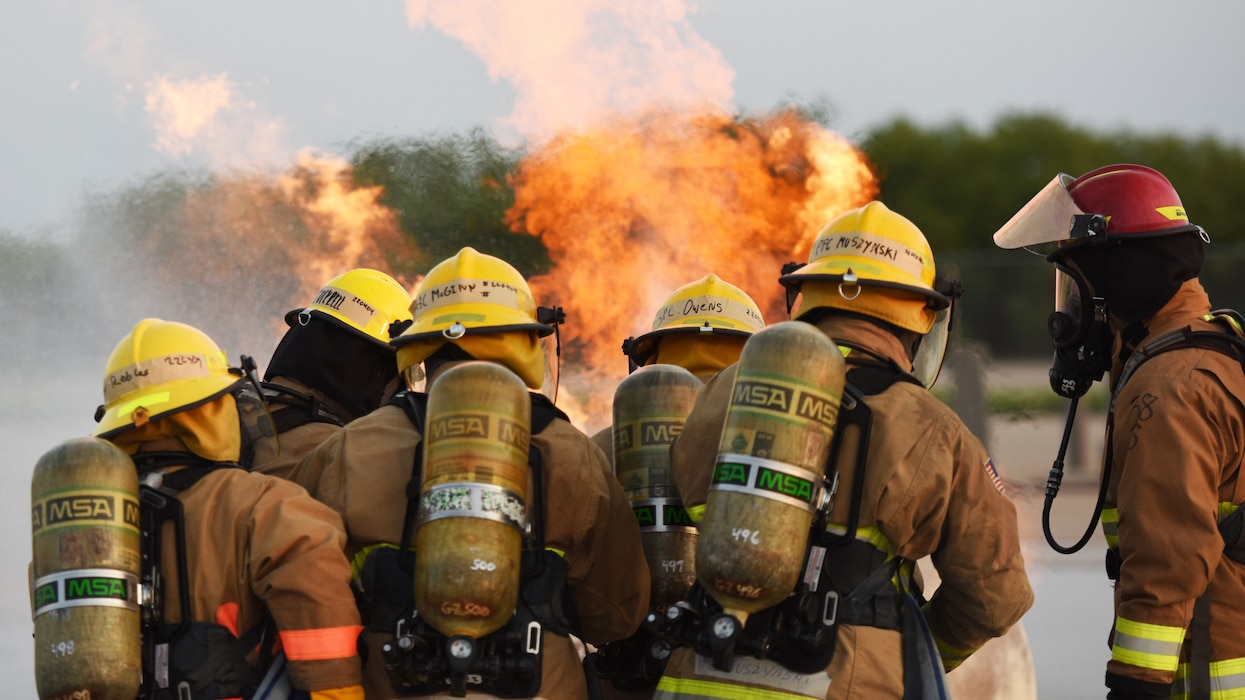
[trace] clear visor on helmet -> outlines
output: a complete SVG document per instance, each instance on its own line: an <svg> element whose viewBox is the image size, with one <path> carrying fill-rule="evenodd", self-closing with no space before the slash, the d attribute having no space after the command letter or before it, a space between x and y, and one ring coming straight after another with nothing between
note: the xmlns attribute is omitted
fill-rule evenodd
<svg viewBox="0 0 1245 700"><path fill-rule="evenodd" d="M560 348L559 333L555 333L541 338L540 341L545 370L544 381L538 392L543 394L552 402L556 402L560 375Z"/></svg>
<svg viewBox="0 0 1245 700"><path fill-rule="evenodd" d="M934 290L946 300L946 306L934 310L935 318L930 330L922 337L913 359L913 375L917 377L926 388L931 388L937 380L944 362L956 305L963 294L963 285L957 280L946 277L936 277L933 284ZM931 307L937 306L931 301Z"/></svg>
<svg viewBox="0 0 1245 700"><path fill-rule="evenodd" d="M1005 249L1024 248L1033 253L1045 256L1055 251L1062 242L1078 236L1074 224L1078 217L1086 214L1076 205L1066 187L1074 180L1072 176L1060 173L1026 204L1002 227L994 234L993 239L997 246Z"/></svg>
<svg viewBox="0 0 1245 700"><path fill-rule="evenodd" d="M954 306L954 302L946 308L935 312L935 320L929 332L920 341L913 362L913 374L927 388L931 388L937 380L944 362L948 343Z"/></svg>

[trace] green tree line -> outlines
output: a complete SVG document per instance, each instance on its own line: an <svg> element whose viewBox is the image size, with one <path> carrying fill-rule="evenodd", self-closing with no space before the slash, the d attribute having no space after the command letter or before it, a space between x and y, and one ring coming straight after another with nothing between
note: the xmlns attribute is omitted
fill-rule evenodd
<svg viewBox="0 0 1245 700"><path fill-rule="evenodd" d="M1049 263L1026 252L998 250L992 243L992 234L1059 172L1075 176L1112 163L1140 163L1164 172L1178 191L1193 223L1203 226L1211 235L1202 280L1217 307L1245 308L1245 286L1235 282L1245 261L1245 233L1238 228L1234 207L1245 199L1245 149L1208 137L1190 139L1172 134L1102 133L1079 128L1050 114L1020 114L999 118L988 131L976 131L959 122L926 128L901 118L874 129L860 145L871 160L880 181L880 199L918 224L930 239L940 270L949 270L964 282L966 290L959 317L964 338L986 346L995 356L1030 356L1050 352L1044 321L1052 309L1053 275Z"/></svg>
<svg viewBox="0 0 1245 700"><path fill-rule="evenodd" d="M919 225L932 243L940 271L961 278L967 291L956 320L960 337L997 357L1044 356L1051 351L1044 327L1053 296L1053 272L1043 259L1025 252L997 250L990 236L1059 172L1077 175L1105 164L1127 162L1146 164L1161 170L1175 185L1192 219L1211 234L1203 280L1216 306L1245 309L1245 285L1236 284L1237 268L1245 264L1245 236L1235 225L1234 206L1245 199L1245 149L1210 137L1189 138L1166 133L1098 132L1075 126L1055 115L1030 113L1005 116L983 131L956 122L930 126L899 119L875 127L858 143L881 183L878 197ZM224 217L215 203L239 198L227 174L165 172L86 199L78 214L79 240L60 246L0 231L0 276L5 318L43 307L60 319L79 307L55 297L62 279L109 263L98 251L112 247L127 252L114 260L119 270L134 270L136 253L155 251L174 257L184 248L188 258L164 266L164 274L183 275L201 269L205 250L176 240L194 230L185 204L190 193L210 203L193 215L199 227L236 229L246 234L238 243L215 243L212 256L238 256L230 271L232 286L250 293L289 286L272 268L281 266L282 251L307 245L307 227L273 196L249 202L250 213ZM480 128L460 132L358 141L350 145L348 157L355 186L384 188L379 201L395 213L399 234L414 243L400 254L387 253L386 262L396 275L411 278L466 244L509 260L527 276L547 271L552 263L539 237L513 233L505 222L515 197L510 182L526 153L504 147ZM808 109L806 116L834 129L826 114ZM73 251L97 251L89 262L74 262ZM741 115L736 128L749 130L755 122Z"/></svg>

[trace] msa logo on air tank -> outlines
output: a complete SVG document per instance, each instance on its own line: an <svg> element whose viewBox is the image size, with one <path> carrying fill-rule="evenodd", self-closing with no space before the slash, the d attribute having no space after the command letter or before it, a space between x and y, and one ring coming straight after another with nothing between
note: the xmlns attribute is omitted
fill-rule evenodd
<svg viewBox="0 0 1245 700"><path fill-rule="evenodd" d="M429 437L435 439L457 438L476 439L495 439L526 451L528 447L529 436L527 428L519 423L499 417L496 422L497 435L491 435L490 430L494 417L486 414L458 414L434 419L430 424Z"/></svg>
<svg viewBox="0 0 1245 700"><path fill-rule="evenodd" d="M489 433L490 416L484 415L454 415L456 416L443 417L433 420L430 427L430 437L436 439L457 438L487 438Z"/></svg>
<svg viewBox="0 0 1245 700"><path fill-rule="evenodd" d="M681 432L684 423L680 421L649 421L640 423L641 446L664 445L669 445Z"/></svg>
<svg viewBox="0 0 1245 700"><path fill-rule="evenodd" d="M613 433L614 449L617 451L624 451L632 448L634 443L633 434L633 425L629 424L614 426Z"/></svg>
<svg viewBox="0 0 1245 700"><path fill-rule="evenodd" d="M811 503L813 499L813 482L796 476L759 466L757 474L756 488L777 493L794 498L806 503Z"/></svg>
<svg viewBox="0 0 1245 700"><path fill-rule="evenodd" d="M113 599L125 601L130 600L130 589L125 579L102 576L84 576L63 579L65 601L103 599ZM34 591L34 600L36 608L60 602L61 590L56 580L37 587Z"/></svg>
<svg viewBox="0 0 1245 700"><path fill-rule="evenodd" d="M770 383L751 381L738 381L735 387L732 404L764 409L784 413L789 413L794 393L793 389Z"/></svg>
<svg viewBox="0 0 1245 700"><path fill-rule="evenodd" d="M633 510L641 527L672 526L693 527L694 525L685 507L668 504L659 509L657 505L648 504L644 505L633 506Z"/></svg>
<svg viewBox="0 0 1245 700"><path fill-rule="evenodd" d="M621 451L629 450L637 446L635 442L637 433L639 438L639 447L663 446L668 445L681 434L683 422L671 420L630 422L622 425L614 426L613 438L615 449Z"/></svg>
<svg viewBox="0 0 1245 700"><path fill-rule="evenodd" d="M739 381L735 387L732 405L749 407L784 414L794 414L800 417L818 422L831 428L835 426L838 408L834 401L809 392L767 382L751 381Z"/></svg>
<svg viewBox="0 0 1245 700"><path fill-rule="evenodd" d="M46 527L80 524L86 525L111 523L135 528L139 528L139 505L137 501L111 494L77 494L45 499L38 502L32 507L32 531L37 532Z"/></svg>
<svg viewBox="0 0 1245 700"><path fill-rule="evenodd" d="M753 465L734 462L721 462L716 465L712 480L712 484L726 484L779 494L811 504L814 498L813 481L760 465L756 465L755 483L751 480Z"/></svg>

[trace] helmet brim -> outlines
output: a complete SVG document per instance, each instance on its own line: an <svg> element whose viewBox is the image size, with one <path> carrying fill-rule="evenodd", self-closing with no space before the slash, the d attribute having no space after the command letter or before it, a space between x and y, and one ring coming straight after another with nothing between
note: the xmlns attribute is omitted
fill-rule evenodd
<svg viewBox="0 0 1245 700"><path fill-rule="evenodd" d="M135 426L134 413L141 408L148 410L147 421L154 421L204 404L230 392L247 380L243 377L229 376L218 376L179 386L174 386L154 391L149 391L120 403L104 412L92 434L96 437L107 439ZM167 404L174 407L160 411L153 408Z"/></svg>
<svg viewBox="0 0 1245 700"><path fill-rule="evenodd" d="M929 308L935 311L939 311L948 307L951 302L949 297L937 291L917 286L881 280L865 279L845 280L846 274L802 274L798 271L780 277L778 281L792 293L798 292L801 285L806 282L816 281L856 285L867 287L896 290L925 297L928 301Z"/></svg>

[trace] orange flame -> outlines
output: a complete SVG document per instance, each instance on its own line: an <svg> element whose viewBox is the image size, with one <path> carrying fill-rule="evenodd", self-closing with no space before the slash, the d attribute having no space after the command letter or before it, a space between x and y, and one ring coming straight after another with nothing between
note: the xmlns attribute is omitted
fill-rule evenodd
<svg viewBox="0 0 1245 700"><path fill-rule="evenodd" d="M300 252L299 271L308 300L323 282L340 273L358 267L383 267L384 253L400 249L404 240L395 213L378 202L384 188L377 186L356 188L352 183L351 168L345 160L331 156L319 156L306 151L299 154L297 170L278 177L276 188L285 202L292 205L306 227L317 234L308 237Z"/></svg>
<svg viewBox="0 0 1245 700"><path fill-rule="evenodd" d="M414 241L402 232L394 212L379 203L380 187L354 188L348 163L338 158L303 153L296 166L280 174L234 172L200 181L155 180L124 198L114 245L105 253L125 275L128 296L140 308L138 313L188 321L202 328L226 348L252 354L259 361L285 330L282 318L287 310L309 303L324 281L355 267L369 267L392 274L409 289L415 281L394 273L389 262L416 255Z"/></svg>
<svg viewBox="0 0 1245 700"><path fill-rule="evenodd" d="M608 422L607 398L627 367L619 348L623 339L649 330L657 308L672 290L711 271L753 296L769 323L786 319L784 295L777 281L783 262L805 259L815 235L833 216L870 200L877 192L877 182L863 154L839 136L789 110L751 120L736 120L722 114L659 113L636 119L619 118L605 127L559 136L524 159L514 179L515 203L507 216L512 229L541 237L555 264L553 271L530 281L539 300L564 306L568 314L564 388L577 394L590 425Z"/></svg>

